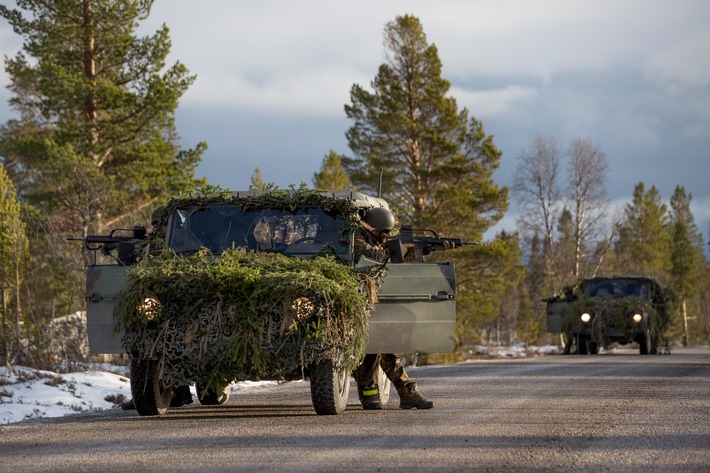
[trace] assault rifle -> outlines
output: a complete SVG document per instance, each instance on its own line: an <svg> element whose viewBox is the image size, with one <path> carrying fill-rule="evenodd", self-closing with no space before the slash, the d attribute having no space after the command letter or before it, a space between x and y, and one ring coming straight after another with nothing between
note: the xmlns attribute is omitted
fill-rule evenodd
<svg viewBox="0 0 710 473"><path fill-rule="evenodd" d="M147 234L145 226L135 226L131 229L122 228L114 229L107 235L89 235L85 237L68 237L67 240L74 241L83 241L85 249L96 252L99 249L103 255L112 256L111 251L117 249L118 253L116 258L118 262L125 265L129 265L133 264L135 259L133 253L136 241L144 240ZM96 255L94 252L94 259L96 263ZM131 232L126 235L125 232Z"/></svg>
<svg viewBox="0 0 710 473"><path fill-rule="evenodd" d="M414 229L409 225L402 225L398 234L387 241L390 255L390 260L395 263L404 261L405 249L413 248L416 260L419 262L424 262L424 256L429 254L434 251L440 251L448 249L458 248L469 245L481 245L477 242L465 242L458 238L454 238L440 237L436 231L429 229ZM414 231L419 232L429 233L434 236L415 236Z"/></svg>

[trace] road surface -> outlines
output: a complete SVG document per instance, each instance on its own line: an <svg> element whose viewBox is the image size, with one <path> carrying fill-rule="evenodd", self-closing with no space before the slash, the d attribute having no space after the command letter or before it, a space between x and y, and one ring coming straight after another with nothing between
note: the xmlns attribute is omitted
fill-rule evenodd
<svg viewBox="0 0 710 473"><path fill-rule="evenodd" d="M533 472L710 472L710 348L676 349L671 356L641 356L629 349L596 356L550 356L526 359L483 360L408 370L426 396L435 401L435 408L427 411L399 410L396 393L384 411L362 411L353 388L348 409L341 416L317 416L312 408L308 382L295 382L234 395L228 404L215 407L192 405L173 409L164 417L140 417L134 412L118 410L26 422L0 427L0 471L15 473L27 471L77 472L84 471L132 473L141 471L364 472L528 471Z"/></svg>

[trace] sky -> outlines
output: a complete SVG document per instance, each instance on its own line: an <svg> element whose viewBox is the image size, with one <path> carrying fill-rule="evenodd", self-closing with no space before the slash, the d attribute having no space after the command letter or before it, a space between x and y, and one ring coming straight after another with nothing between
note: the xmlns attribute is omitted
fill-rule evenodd
<svg viewBox="0 0 710 473"><path fill-rule="evenodd" d="M509 187L519 155L530 147L536 134L552 137L565 149L574 138L587 138L607 154L610 167L607 185L609 195L619 206L628 201L637 182L656 186L667 202L678 184L693 196L692 212L706 241L710 227L710 1L700 0L446 0L275 1L215 0L200 3L186 0L155 0L150 17L139 26L141 34L153 33L163 22L169 27L173 46L167 63L182 62L198 79L182 97L175 119L185 149L205 140L209 147L197 172L212 184L235 190L247 189L256 166L265 180L281 187L311 181L329 150L352 156L344 134L351 124L343 111L354 83L368 88L384 59L383 32L385 24L406 13L416 16L422 23L428 42L436 45L443 65L442 76L451 82L450 95L484 125L503 155L494 180ZM0 52L13 57L22 42L3 19L0 23ZM0 123L12 116L8 106L7 75L0 71ZM511 210L498 227L514 230L516 206L512 201Z"/></svg>

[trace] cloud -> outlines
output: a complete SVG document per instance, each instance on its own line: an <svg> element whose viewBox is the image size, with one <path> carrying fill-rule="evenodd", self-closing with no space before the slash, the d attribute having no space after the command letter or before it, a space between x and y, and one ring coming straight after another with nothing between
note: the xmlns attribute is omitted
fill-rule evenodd
<svg viewBox="0 0 710 473"><path fill-rule="evenodd" d="M458 106L466 106L470 110L474 111L477 118L493 117L510 113L520 105L525 105L537 97L538 93L535 88L515 85L511 85L502 88L479 91L456 87L451 87L449 95L456 98Z"/></svg>

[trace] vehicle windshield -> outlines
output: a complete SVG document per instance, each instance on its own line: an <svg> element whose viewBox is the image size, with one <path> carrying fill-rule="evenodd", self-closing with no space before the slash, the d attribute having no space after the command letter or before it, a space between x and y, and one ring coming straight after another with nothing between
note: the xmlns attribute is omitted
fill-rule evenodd
<svg viewBox="0 0 710 473"><path fill-rule="evenodd" d="M623 297L633 297L643 299L650 299L650 282L641 280L624 280L614 279L612 280L599 280L587 282L587 292L589 296L602 298Z"/></svg>
<svg viewBox="0 0 710 473"><path fill-rule="evenodd" d="M292 256L311 257L328 250L339 254L346 253L348 249L347 241L342 240L340 234L342 219L324 212L322 208L300 208L293 212L280 209L265 209L258 211L246 212L236 206L218 205L177 209L173 215L167 244L177 253L192 252L206 247L217 256L227 249L242 247L252 250L277 252Z"/></svg>

